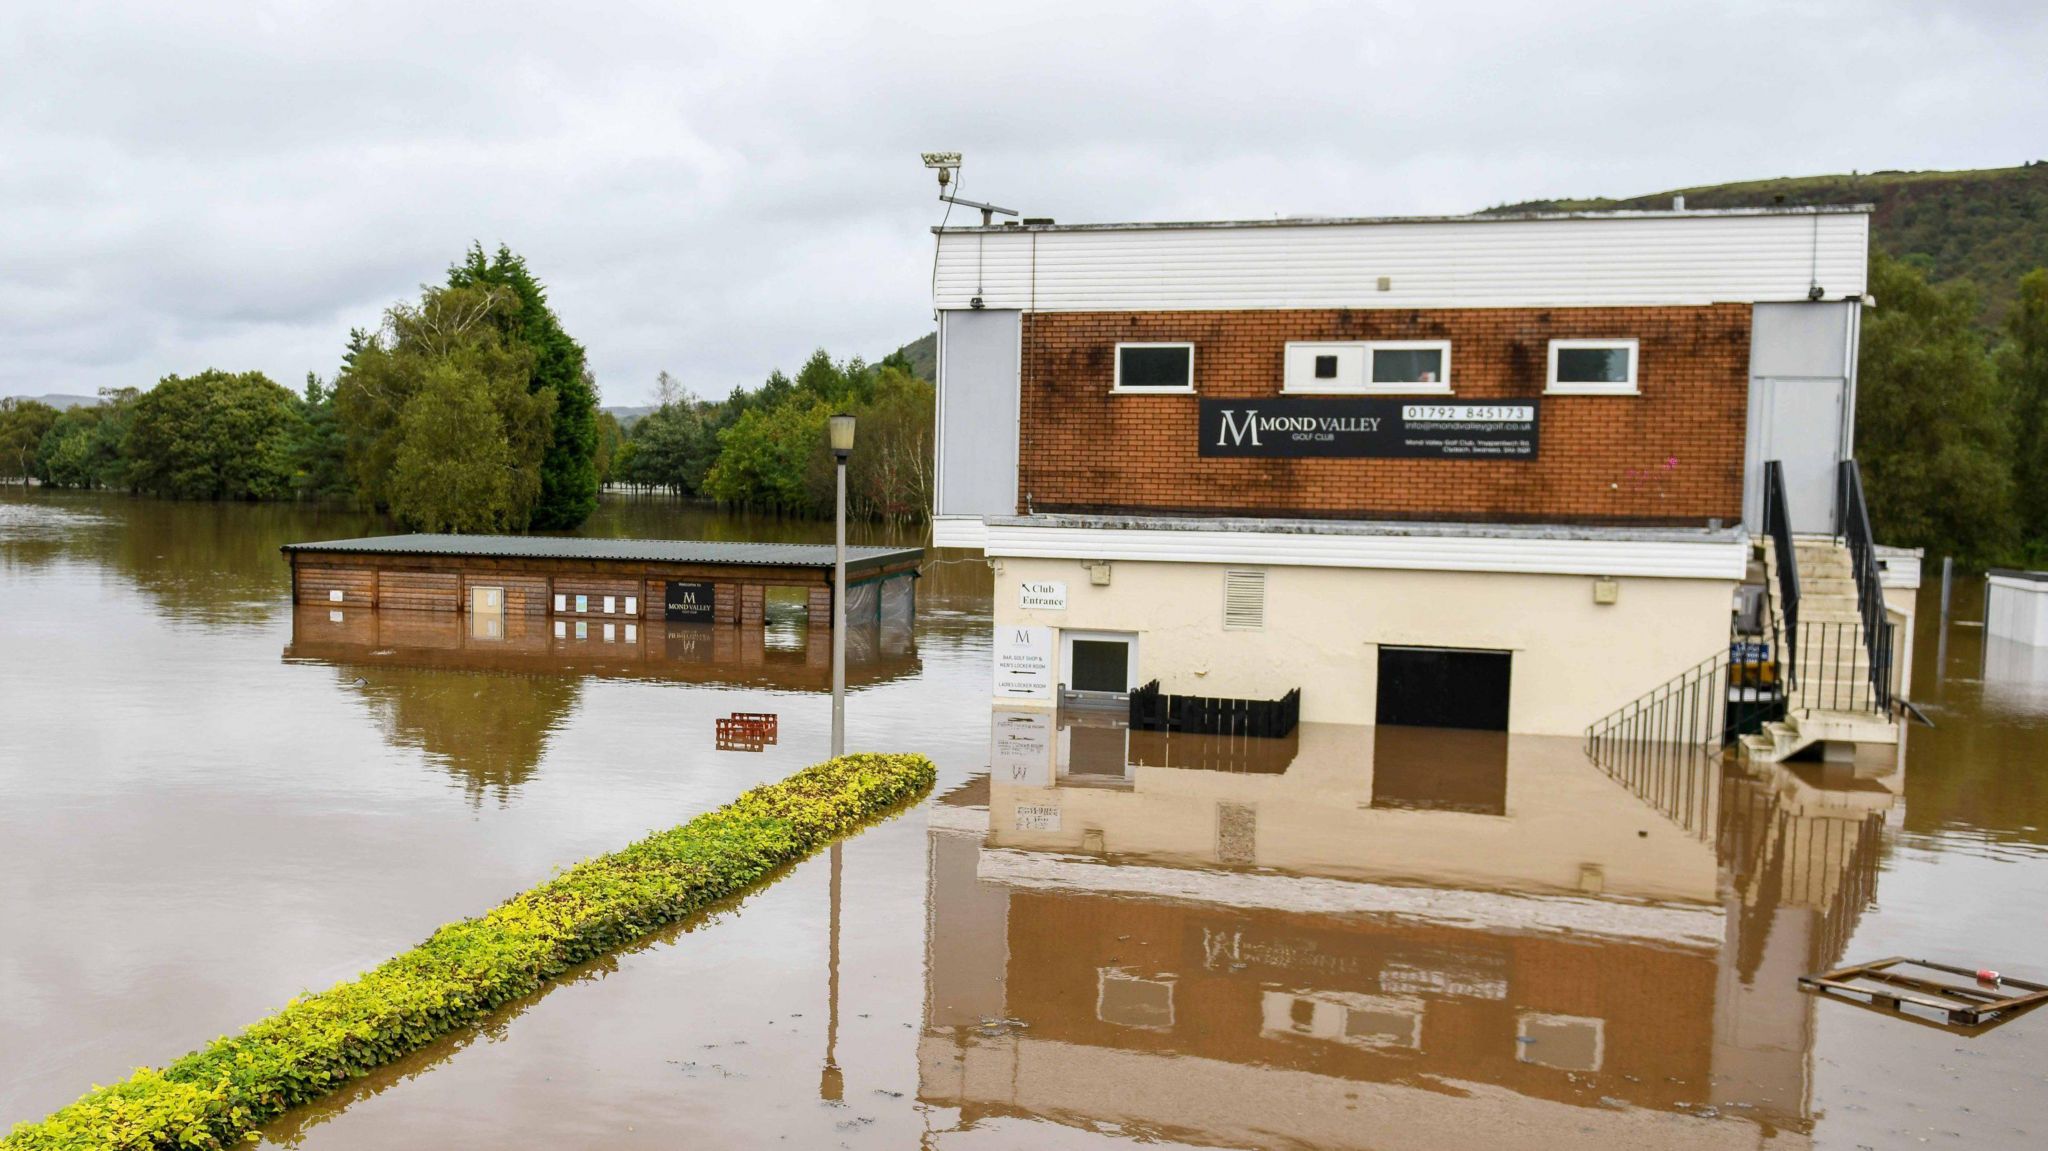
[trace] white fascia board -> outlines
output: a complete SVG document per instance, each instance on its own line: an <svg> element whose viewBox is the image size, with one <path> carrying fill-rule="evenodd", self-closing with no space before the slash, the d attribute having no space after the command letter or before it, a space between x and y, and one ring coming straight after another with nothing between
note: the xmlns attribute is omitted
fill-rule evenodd
<svg viewBox="0 0 2048 1151"><path fill-rule="evenodd" d="M935 516L932 521L932 547L937 548L959 548L981 550L985 548L987 539L987 525L981 516Z"/></svg>
<svg viewBox="0 0 2048 1151"><path fill-rule="evenodd" d="M1111 560L1535 574L1685 578L1740 581L1747 572L1747 541L1734 537L1696 541L1670 541L1629 538L1560 538L1549 535L1322 534L1289 532L1173 530L995 525L986 526L983 548L990 557Z"/></svg>
<svg viewBox="0 0 2048 1151"><path fill-rule="evenodd" d="M1689 306L1723 302L1804 301L1817 285L1831 301L1863 295L1867 288L1868 214L1796 213L1611 216L1504 220L1487 218L1303 225L1238 225L944 232L938 236L934 305L942 310L975 306L1057 312L1354 308Z"/></svg>

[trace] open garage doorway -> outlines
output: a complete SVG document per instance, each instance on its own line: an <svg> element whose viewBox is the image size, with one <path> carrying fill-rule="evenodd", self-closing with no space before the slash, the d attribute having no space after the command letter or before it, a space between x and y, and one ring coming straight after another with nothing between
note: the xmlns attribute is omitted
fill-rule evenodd
<svg viewBox="0 0 2048 1151"><path fill-rule="evenodd" d="M1379 650L1376 720L1377 724L1505 732L1508 726L1512 653L1507 651L1427 647L1382 646Z"/></svg>

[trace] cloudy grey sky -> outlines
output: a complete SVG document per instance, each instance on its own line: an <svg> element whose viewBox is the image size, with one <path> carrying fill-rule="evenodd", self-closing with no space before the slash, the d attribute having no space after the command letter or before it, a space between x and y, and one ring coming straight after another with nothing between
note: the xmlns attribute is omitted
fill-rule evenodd
<svg viewBox="0 0 2048 1151"><path fill-rule="evenodd" d="M1456 212L1543 195L1640 193L1723 180L1863 169L1991 167L2048 157L2048 16L2038 2L1505 3L1016 4L600 4L339 3L9 4L0 16L0 394L83 392L207 368L259 369L294 387L308 369L331 374L346 333L440 274L471 240L512 245L541 273L569 330L587 346L608 403L643 403L663 367L704 395L795 365L815 346L876 356L929 329L929 228L940 216L920 149L965 151L965 194L1069 221Z"/></svg>

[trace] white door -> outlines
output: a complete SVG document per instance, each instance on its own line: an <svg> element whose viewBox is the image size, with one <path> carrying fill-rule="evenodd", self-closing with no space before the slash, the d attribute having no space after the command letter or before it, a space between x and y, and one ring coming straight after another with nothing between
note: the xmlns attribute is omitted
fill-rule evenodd
<svg viewBox="0 0 2048 1151"><path fill-rule="evenodd" d="M1844 381L1838 378L1771 379L1762 459L1782 462L1792 531L1800 535L1833 533L1838 467L1841 458Z"/></svg>
<svg viewBox="0 0 2048 1151"><path fill-rule="evenodd" d="M1105 697L1126 695L1138 681L1137 638L1134 633L1103 632L1066 630L1062 633L1061 681L1067 690L1085 696Z"/></svg>

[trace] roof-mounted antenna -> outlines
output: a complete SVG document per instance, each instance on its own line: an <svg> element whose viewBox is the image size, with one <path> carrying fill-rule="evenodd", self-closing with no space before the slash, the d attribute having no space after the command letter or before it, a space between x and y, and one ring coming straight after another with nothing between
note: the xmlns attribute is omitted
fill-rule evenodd
<svg viewBox="0 0 2048 1151"><path fill-rule="evenodd" d="M949 194L948 189L953 181L953 171L962 165L961 153L955 152L921 152L924 166L938 171L939 201L977 209L982 213L982 226L992 226L995 213L1018 217L1018 211L989 204L961 199Z"/></svg>

